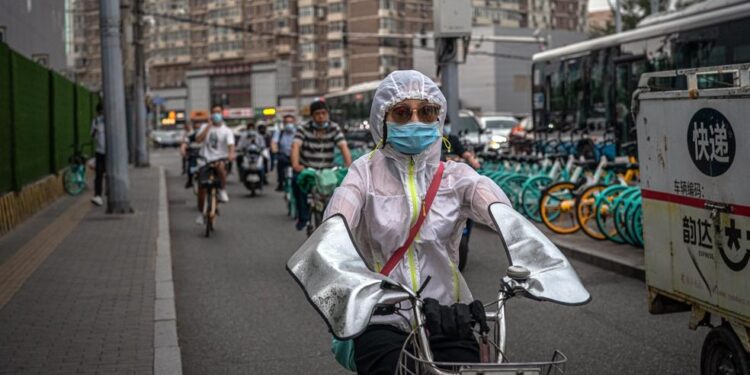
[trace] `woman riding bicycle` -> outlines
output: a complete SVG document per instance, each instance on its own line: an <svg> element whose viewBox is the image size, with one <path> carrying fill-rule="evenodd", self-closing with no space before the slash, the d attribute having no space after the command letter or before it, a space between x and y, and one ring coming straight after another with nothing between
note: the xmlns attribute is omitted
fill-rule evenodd
<svg viewBox="0 0 750 375"><path fill-rule="evenodd" d="M329 203L325 217L341 214L350 227L353 239L372 269L379 272L385 267L391 270L388 277L417 291L422 287L421 297L435 299L442 305L450 306L456 303L470 303L474 299L457 267L459 242L467 218L494 227L489 207L493 203L510 204L504 193L490 179L480 176L467 164L440 161L442 128L446 113L446 99L433 80L416 71L394 71L383 80L375 93L370 114L371 133L378 146L374 152L353 162L342 184L335 192ZM373 316L366 330L354 340L354 355L357 371L361 374L393 374L404 342L412 328L411 323L398 314ZM456 362L479 362L478 344L472 339L457 339L432 334L430 341L436 360ZM405 246L408 251L394 264L390 260L396 249ZM418 235L409 237L410 229L416 225ZM401 314L413 322L411 315L407 310ZM415 238L410 244L407 237ZM425 285L428 275L431 281Z"/></svg>

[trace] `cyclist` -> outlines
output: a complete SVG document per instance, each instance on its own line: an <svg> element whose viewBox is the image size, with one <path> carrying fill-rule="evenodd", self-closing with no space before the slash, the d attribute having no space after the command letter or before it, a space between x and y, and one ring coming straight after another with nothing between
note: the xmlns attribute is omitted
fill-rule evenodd
<svg viewBox="0 0 750 375"><path fill-rule="evenodd" d="M238 168L242 168L242 165L246 148L251 145L255 145L261 153L261 156L264 161L264 165L267 164L266 150L267 144L263 135L258 132L254 123L250 121L246 126L239 139L237 147L239 154L237 157L237 161ZM265 168L261 174L261 179L265 181Z"/></svg>
<svg viewBox="0 0 750 375"><path fill-rule="evenodd" d="M283 123L281 129L275 132L271 145L272 155L276 155L275 157L277 162L276 166L278 179L277 183L276 191L284 191L286 175L285 177L286 170L290 165L290 158L292 145L294 138L296 129L295 124L296 120L294 115L285 115L283 118Z"/></svg>
<svg viewBox="0 0 750 375"><path fill-rule="evenodd" d="M180 146L180 153L183 159L183 173L187 175L187 179L185 187L187 190L193 186L193 180L191 172L197 161L195 156L200 152L201 145L195 141L197 133L192 123L188 122L185 126L185 135Z"/></svg>
<svg viewBox="0 0 750 375"><path fill-rule="evenodd" d="M345 167L351 165L351 156L343 133L338 124L329 121L329 112L327 104L323 101L314 101L310 106L311 120L299 127L296 131L292 145L290 157L294 175L292 181L292 186L297 207L298 219L295 229L300 230L305 228L309 219L309 208L306 196L302 192L296 181L297 175L306 168L322 169L334 167L334 155L335 147L339 148L344 159Z"/></svg>
<svg viewBox="0 0 750 375"><path fill-rule="evenodd" d="M230 200L226 191L226 181L227 179L226 166L222 159L228 159L231 163L235 158L235 142L233 132L226 126L222 115L223 107L217 104L212 107L212 113L208 124L201 127L196 137L196 142L202 143L200 154L208 164L214 163L220 183L221 188L219 189L217 197L219 201L225 203ZM199 208L202 212L206 193L205 189L202 186L199 188L198 201ZM203 214L196 219L197 224L203 225Z"/></svg>
<svg viewBox="0 0 750 375"><path fill-rule="evenodd" d="M422 289L422 297L435 299L445 306L471 302L473 298L462 276L457 270L459 238L467 217L492 227L494 221L488 208L493 203L510 205L506 196L493 181L478 174L466 164L440 161L440 134L446 109L446 100L436 84L418 71L394 71L381 82L374 95L370 114L371 134L381 147L368 156L360 158L353 164L343 182L331 199L324 217L340 214L345 218L354 241L373 269L379 272L385 268L390 277L415 291ZM398 314L372 316L367 329L354 340L354 360L359 374L394 374L402 347L411 329L410 313L402 311ZM478 363L480 356L476 340L448 337L442 334L434 334L429 337L431 347L437 361ZM403 257L388 261L398 248L407 249ZM415 225L418 234L411 243L406 240ZM428 275L432 281L425 285Z"/></svg>
<svg viewBox="0 0 750 375"><path fill-rule="evenodd" d="M448 159L458 161L455 159L462 159L475 169L479 169L480 165L472 153L465 148L457 135L451 133L450 117L446 115L445 124L443 130L443 137L446 137L447 143L443 141L441 152L441 160L445 161Z"/></svg>

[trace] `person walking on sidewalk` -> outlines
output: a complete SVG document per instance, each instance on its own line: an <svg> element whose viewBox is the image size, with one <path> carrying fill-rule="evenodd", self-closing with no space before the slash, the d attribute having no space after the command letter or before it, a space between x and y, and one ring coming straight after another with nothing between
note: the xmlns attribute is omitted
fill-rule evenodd
<svg viewBox="0 0 750 375"><path fill-rule="evenodd" d="M96 106L97 115L92 122L90 135L93 139L95 147L95 178L94 182L95 188L95 192L94 196L91 200L92 203L98 206L103 206L103 201L102 197L103 189L103 176L105 172L106 154L105 125L103 113L103 108L101 102Z"/></svg>
<svg viewBox="0 0 750 375"><path fill-rule="evenodd" d="M323 101L314 101L310 106L310 112L312 116L312 120L302 125L297 129L292 146L290 159L294 174L292 181L292 186L297 206L298 218L296 229L301 230L305 228L309 219L309 208L306 196L299 187L296 181L298 174L306 168L321 169L334 168L334 155L335 147L339 148L344 159L345 166L349 167L352 162L351 157L346 140L342 131L338 124L329 121L329 112L327 104Z"/></svg>
<svg viewBox="0 0 750 375"><path fill-rule="evenodd" d="M292 144L294 140L296 127L295 126L296 119L294 115L284 115L282 128L274 133L274 136L271 145L272 155L276 155L277 181L276 191L283 191L286 184L286 169L291 166L290 159Z"/></svg>
<svg viewBox="0 0 750 375"><path fill-rule="evenodd" d="M218 200L223 203L227 203L229 199L226 189L227 171L225 162L221 159L228 159L231 163L235 158L235 140L233 132L225 124L222 113L224 108L220 105L213 105L210 122L201 127L196 137L196 142L202 143L200 154L205 160L206 163L216 163L216 169L221 187L218 192ZM199 190L198 199L199 208L202 211L206 193L205 189L201 186ZM196 220L200 225L204 219L202 215Z"/></svg>

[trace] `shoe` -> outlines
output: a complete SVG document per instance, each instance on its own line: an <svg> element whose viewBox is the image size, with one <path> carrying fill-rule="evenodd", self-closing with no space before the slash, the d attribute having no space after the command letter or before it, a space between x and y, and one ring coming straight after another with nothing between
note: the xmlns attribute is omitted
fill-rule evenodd
<svg viewBox="0 0 750 375"><path fill-rule="evenodd" d="M307 224L307 222L297 221L296 226L296 230L301 231L306 228Z"/></svg>
<svg viewBox="0 0 750 375"><path fill-rule="evenodd" d="M91 202L94 204L98 206L102 206L103 204L103 200L100 195L99 197L98 195L91 198Z"/></svg>
<svg viewBox="0 0 750 375"><path fill-rule="evenodd" d="M222 203L226 203L230 200L229 199L228 195L226 191L227 190L222 189L218 190L218 201Z"/></svg>
<svg viewBox="0 0 750 375"><path fill-rule="evenodd" d="M185 189L189 189L193 187L193 183L192 179L191 179L187 181L185 185Z"/></svg>
<svg viewBox="0 0 750 375"><path fill-rule="evenodd" d="M282 186L277 186L275 190L275 191L279 192L283 192L284 191L284 187Z"/></svg>
<svg viewBox="0 0 750 375"><path fill-rule="evenodd" d="M204 217L202 214L198 216L195 221L197 225L201 226L205 225Z"/></svg>

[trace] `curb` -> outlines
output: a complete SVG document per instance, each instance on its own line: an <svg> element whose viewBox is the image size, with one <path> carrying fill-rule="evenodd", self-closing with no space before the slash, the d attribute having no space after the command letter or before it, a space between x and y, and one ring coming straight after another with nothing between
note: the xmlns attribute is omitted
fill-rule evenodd
<svg viewBox="0 0 750 375"><path fill-rule="evenodd" d="M632 253L633 249L624 248L625 245L618 245L605 242L592 242L595 240L590 240L591 244L582 245L568 239L564 236L551 233L544 225L536 224L534 225L561 250L568 258L575 259L618 274L640 280L645 282L645 268L643 264L643 255L635 255ZM491 227L483 225L478 225L487 230L497 233L495 229Z"/></svg>
<svg viewBox="0 0 750 375"><path fill-rule="evenodd" d="M158 219L158 234L156 244L155 281L156 285L154 316L154 375L182 375L181 351L178 343L176 323L176 315L174 291L174 285L172 277L171 242L169 227L169 218L165 172L163 167L159 167L159 196Z"/></svg>
<svg viewBox="0 0 750 375"><path fill-rule="evenodd" d="M609 256L605 253L592 251L591 249L572 247L555 239L551 239L554 244L569 258L576 259L590 264L622 275L640 280L645 282L645 269L641 266L633 264L617 257Z"/></svg>

